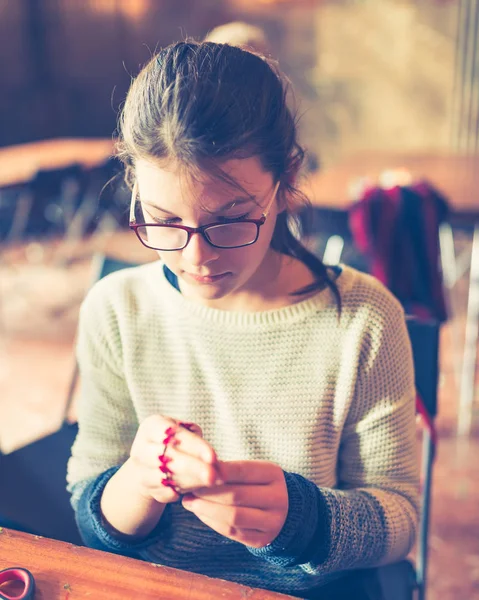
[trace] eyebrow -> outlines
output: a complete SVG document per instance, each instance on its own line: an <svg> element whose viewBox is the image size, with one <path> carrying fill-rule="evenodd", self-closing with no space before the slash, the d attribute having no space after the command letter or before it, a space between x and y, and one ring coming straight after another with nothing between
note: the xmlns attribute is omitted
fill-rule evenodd
<svg viewBox="0 0 479 600"><path fill-rule="evenodd" d="M230 201L218 209L214 211L209 211L205 209L205 212L208 212L210 214L218 214L222 212L226 211L234 207L238 206L255 201L256 197L253 195L248 197L240 197ZM159 206L159 205L140 199L141 202L158 210L167 214L172 215L176 214Z"/></svg>

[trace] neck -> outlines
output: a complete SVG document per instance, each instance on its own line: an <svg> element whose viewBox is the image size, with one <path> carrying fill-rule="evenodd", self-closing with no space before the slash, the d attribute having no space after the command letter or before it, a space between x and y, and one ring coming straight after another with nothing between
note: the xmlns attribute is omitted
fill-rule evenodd
<svg viewBox="0 0 479 600"><path fill-rule="evenodd" d="M244 286L222 298L206 300L197 300L211 307L223 310L243 312L256 312L275 309L294 304L307 298L305 297L291 295L294 291L313 282L312 274L304 264L293 258L281 254L273 250L270 250L256 271ZM180 282L180 287L185 296L188 297L188 291L182 287Z"/></svg>

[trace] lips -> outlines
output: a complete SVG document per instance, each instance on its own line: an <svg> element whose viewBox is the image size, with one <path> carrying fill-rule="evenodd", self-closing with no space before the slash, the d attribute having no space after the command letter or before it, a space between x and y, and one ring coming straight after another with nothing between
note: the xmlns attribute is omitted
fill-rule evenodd
<svg viewBox="0 0 479 600"><path fill-rule="evenodd" d="M218 281L229 275L228 271L227 273L223 273L216 275L207 275L203 276L197 275L190 273L186 273L188 277L199 283L204 283L204 284L217 282Z"/></svg>

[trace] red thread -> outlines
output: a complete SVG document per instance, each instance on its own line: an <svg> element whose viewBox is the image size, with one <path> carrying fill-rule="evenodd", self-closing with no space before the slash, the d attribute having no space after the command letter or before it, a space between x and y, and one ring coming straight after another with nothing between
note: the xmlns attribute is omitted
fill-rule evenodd
<svg viewBox="0 0 479 600"><path fill-rule="evenodd" d="M172 488L176 493L180 493L178 491L178 489L174 481L170 478L165 478L161 480L161 483L163 486Z"/></svg>

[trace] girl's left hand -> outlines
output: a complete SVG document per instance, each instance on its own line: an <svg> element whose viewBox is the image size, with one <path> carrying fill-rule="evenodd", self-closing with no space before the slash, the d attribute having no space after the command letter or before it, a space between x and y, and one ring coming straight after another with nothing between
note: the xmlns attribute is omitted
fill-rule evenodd
<svg viewBox="0 0 479 600"><path fill-rule="evenodd" d="M279 534L286 520L289 505L287 487L282 469L276 464L265 461L231 461L218 463L220 476L224 484L215 487L198 489L183 497L182 503L185 509L191 511L205 524L222 535L236 541L255 548L260 548L272 542Z"/></svg>

